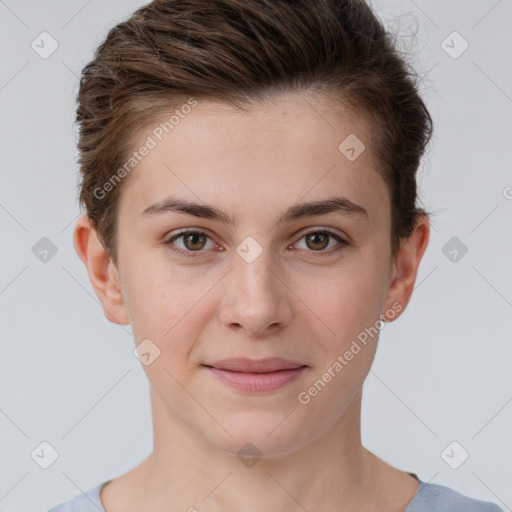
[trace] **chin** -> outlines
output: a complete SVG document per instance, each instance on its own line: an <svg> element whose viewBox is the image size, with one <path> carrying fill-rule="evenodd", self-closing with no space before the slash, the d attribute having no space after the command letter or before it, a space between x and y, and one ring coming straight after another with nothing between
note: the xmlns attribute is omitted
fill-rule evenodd
<svg viewBox="0 0 512 512"><path fill-rule="evenodd" d="M295 452L302 446L307 443L306 432L303 424L300 429L295 423L297 419L287 418L284 414L262 416L260 411L253 414L244 413L242 418L238 417L235 421L221 421L232 437L218 431L220 435L210 441L221 450L236 456L242 461L246 456L249 461L250 457L261 458L276 458L286 456Z"/></svg>

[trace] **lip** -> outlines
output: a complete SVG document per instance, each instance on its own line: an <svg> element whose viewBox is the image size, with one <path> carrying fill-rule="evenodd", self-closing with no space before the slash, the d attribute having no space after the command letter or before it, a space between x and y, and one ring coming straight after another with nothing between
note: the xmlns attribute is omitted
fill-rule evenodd
<svg viewBox="0 0 512 512"><path fill-rule="evenodd" d="M204 365L209 371L225 383L237 389L252 392L264 392L273 391L282 387L298 378L307 367L296 362L279 358L272 358L260 360L239 359L227 359Z"/></svg>
<svg viewBox="0 0 512 512"><path fill-rule="evenodd" d="M225 359L206 364L204 365L223 370L227 370L235 372L254 373L267 373L282 370L291 370L296 369L304 365L298 362L286 359L273 357L275 358L267 358L258 360L245 358L233 358Z"/></svg>

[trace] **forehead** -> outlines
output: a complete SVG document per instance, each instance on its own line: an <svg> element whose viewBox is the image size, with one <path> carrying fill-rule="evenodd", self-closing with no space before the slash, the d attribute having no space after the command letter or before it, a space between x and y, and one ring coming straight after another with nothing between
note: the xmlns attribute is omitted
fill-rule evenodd
<svg viewBox="0 0 512 512"><path fill-rule="evenodd" d="M323 199L336 193L366 207L371 215L378 216L390 207L387 188L375 165L369 136L370 130L363 121L324 97L295 93L275 95L268 101L253 105L243 110L224 103L197 100L196 107L162 113L162 118L140 131L134 150L145 145L152 147L136 166L122 194L120 208L136 216L150 205L172 195L235 208L242 208L250 214L262 214L262 200L268 208L287 206L302 199L312 200Z"/></svg>

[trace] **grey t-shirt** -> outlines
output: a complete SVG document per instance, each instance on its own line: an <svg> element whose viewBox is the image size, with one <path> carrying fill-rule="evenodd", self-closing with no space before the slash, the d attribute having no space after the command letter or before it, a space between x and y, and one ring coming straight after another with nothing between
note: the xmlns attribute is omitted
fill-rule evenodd
<svg viewBox="0 0 512 512"><path fill-rule="evenodd" d="M413 498L404 512L504 512L502 508L491 502L478 500L463 495L451 488L437 484L426 483L417 477L414 473L409 473L419 480L419 486ZM47 512L105 512L100 499L100 489L109 482L107 481L84 493L77 495L68 501L60 504Z"/></svg>

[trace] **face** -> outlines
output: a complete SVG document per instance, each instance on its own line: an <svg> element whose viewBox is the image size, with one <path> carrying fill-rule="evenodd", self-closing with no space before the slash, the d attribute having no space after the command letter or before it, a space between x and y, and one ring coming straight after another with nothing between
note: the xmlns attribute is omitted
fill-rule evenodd
<svg viewBox="0 0 512 512"><path fill-rule="evenodd" d="M124 305L137 344L149 339L152 363L142 367L171 415L213 445L234 453L249 440L268 456L289 453L316 440L336 425L353 397L360 391L375 354L381 316L394 302L389 289L396 271L391 257L389 192L373 161L367 128L362 122L334 111L327 99L290 93L242 111L220 104L200 101L160 142L153 134L154 126L139 134L142 145L149 135L158 143L140 162L123 189L118 218L118 269ZM291 379L274 389L238 388L204 365L228 358L264 359L277 357L296 362L306 368L286 373ZM175 201L198 204L185 211ZM314 202L317 208L299 207ZM257 381L268 386L271 379Z"/></svg>

